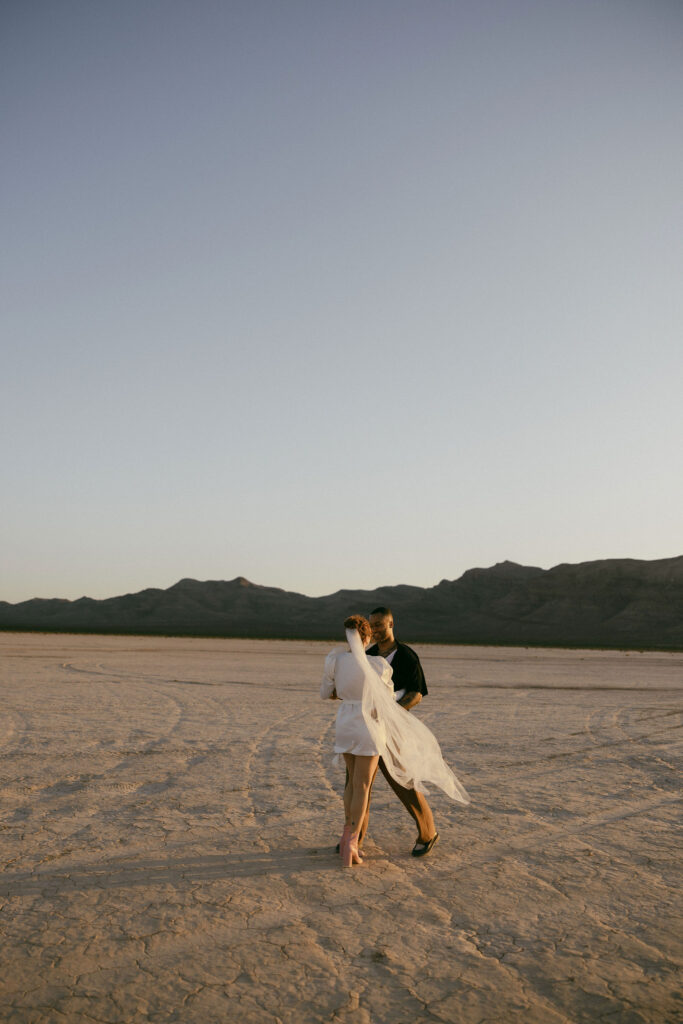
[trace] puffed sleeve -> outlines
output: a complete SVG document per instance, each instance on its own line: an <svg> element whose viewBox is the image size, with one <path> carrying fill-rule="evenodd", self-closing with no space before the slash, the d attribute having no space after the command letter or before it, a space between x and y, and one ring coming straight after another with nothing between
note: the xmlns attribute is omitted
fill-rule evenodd
<svg viewBox="0 0 683 1024"><path fill-rule="evenodd" d="M385 659L380 656L369 656L368 661L378 674L382 682L393 692L393 672L392 667Z"/></svg>
<svg viewBox="0 0 683 1024"><path fill-rule="evenodd" d="M335 672L337 652L333 651L327 655L324 665L324 672L320 690L320 695L322 700L330 699L335 686Z"/></svg>

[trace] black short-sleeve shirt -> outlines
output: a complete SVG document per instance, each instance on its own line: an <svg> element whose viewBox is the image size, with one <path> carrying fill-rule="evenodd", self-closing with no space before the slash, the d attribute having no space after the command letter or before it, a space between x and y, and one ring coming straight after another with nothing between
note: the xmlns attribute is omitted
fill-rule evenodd
<svg viewBox="0 0 683 1024"><path fill-rule="evenodd" d="M394 691L404 690L408 692L416 692L424 696L428 694L424 673L418 656L415 651L401 641L396 641L396 652L392 660L393 680ZM378 645L374 644L367 649L367 655L379 655Z"/></svg>

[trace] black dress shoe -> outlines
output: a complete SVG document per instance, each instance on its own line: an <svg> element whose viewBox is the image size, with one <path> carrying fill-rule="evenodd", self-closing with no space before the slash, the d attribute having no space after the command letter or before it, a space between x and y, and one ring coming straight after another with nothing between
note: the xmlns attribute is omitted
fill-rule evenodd
<svg viewBox="0 0 683 1024"><path fill-rule="evenodd" d="M430 852L439 839L439 834L437 831L434 836L429 840L424 842L417 840L411 852L412 857L423 857L430 853Z"/></svg>

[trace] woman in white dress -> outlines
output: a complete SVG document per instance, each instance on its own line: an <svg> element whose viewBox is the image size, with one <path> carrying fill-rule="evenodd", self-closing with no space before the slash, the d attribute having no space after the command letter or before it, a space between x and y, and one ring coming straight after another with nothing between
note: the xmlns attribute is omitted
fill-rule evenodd
<svg viewBox="0 0 683 1024"><path fill-rule="evenodd" d="M335 763L339 765L342 754L347 768L347 783L344 793L345 824L340 846L343 866L362 862L358 849L358 833L365 813L372 779L380 755L392 776L404 787L426 793L425 782L433 782L453 799L465 804L470 802L467 792L443 760L437 739L425 725L394 701L391 666L381 656L368 657L364 651L371 641L370 623L359 614L344 620L348 647L335 649L326 658L320 695L324 699L338 699L342 702L337 714L335 742Z"/></svg>

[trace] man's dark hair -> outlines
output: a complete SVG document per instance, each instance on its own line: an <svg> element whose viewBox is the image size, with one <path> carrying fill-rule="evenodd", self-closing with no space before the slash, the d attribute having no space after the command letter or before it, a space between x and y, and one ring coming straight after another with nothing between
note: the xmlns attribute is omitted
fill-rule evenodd
<svg viewBox="0 0 683 1024"><path fill-rule="evenodd" d="M371 615L379 614L385 617L390 616L394 617L390 608L381 606L374 609L370 612L370 616Z"/></svg>

